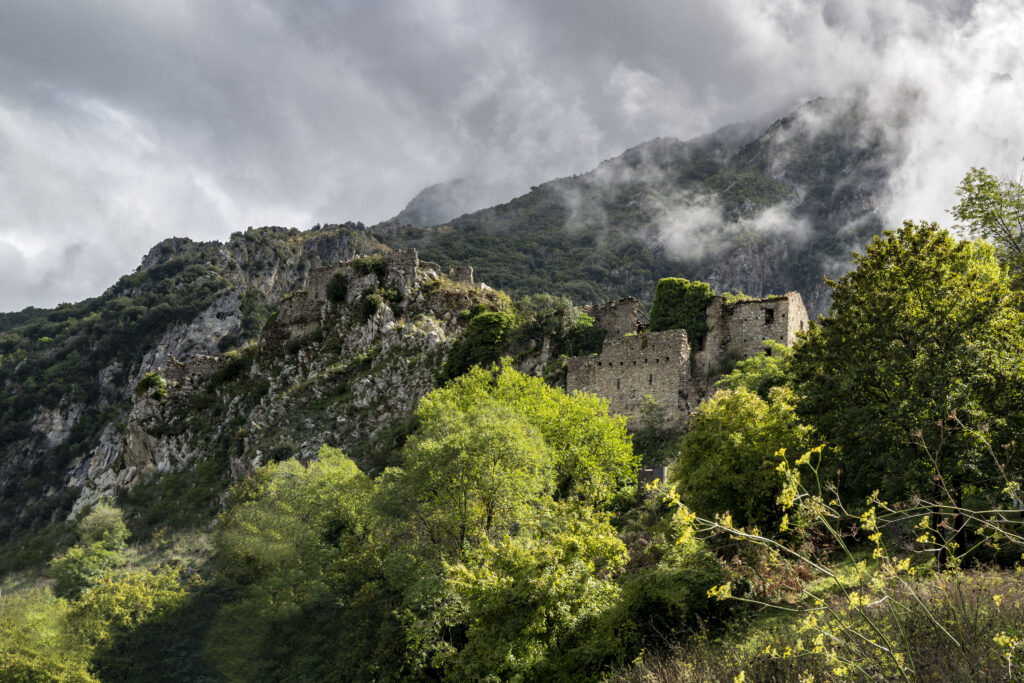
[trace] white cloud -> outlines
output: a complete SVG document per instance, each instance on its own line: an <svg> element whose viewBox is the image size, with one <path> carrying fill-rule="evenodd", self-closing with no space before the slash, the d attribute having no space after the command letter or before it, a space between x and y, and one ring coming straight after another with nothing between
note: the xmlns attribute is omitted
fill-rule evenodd
<svg viewBox="0 0 1024 683"><path fill-rule="evenodd" d="M639 142L662 134L687 138L819 95L835 95L866 84L877 115L887 117L909 87L921 95L905 140L909 161L894 175L892 217L942 218L958 179L971 164L1009 173L1024 150L1020 126L1024 15L1011 0L950 1L654 0L631 4L605 0L448 0L375 3L186 0L179 2L0 0L0 239L17 251L0 289L0 311L96 294L135 265L151 244L171 235L221 239L249 225L379 220L395 214L421 187L459 175L475 179L496 202L543 180L585 170ZM73 289L50 272L75 273ZM1005 73L1017 80L993 82L992 75Z"/></svg>

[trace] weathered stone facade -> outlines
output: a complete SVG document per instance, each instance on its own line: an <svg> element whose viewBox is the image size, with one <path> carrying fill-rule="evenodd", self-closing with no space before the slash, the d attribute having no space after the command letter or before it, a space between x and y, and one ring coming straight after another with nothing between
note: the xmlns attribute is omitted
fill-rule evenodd
<svg viewBox="0 0 1024 683"><path fill-rule="evenodd" d="M640 327L637 320L638 304L635 299L626 299L590 309L596 324L608 332L601 355L568 359L567 391L585 391L609 398L612 412L629 416L631 423L638 419L646 395L651 396L666 412L666 417L671 426L681 426L701 401L711 393L715 381L729 362L768 352L763 343L770 340L789 346L795 343L798 333L807 328L808 316L799 293L792 292L781 296L727 303L723 297L716 297L706 310L708 332L692 349L685 330L679 329L656 332L637 331Z"/></svg>
<svg viewBox="0 0 1024 683"><path fill-rule="evenodd" d="M595 326L605 330L609 338L618 337L638 331L639 301L633 297L628 297L617 301L613 301L600 305L591 306L586 309L587 313L595 319Z"/></svg>

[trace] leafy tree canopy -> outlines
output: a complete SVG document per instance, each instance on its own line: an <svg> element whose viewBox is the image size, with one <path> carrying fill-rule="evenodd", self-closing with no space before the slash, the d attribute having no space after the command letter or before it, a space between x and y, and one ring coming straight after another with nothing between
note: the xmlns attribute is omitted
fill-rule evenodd
<svg viewBox="0 0 1024 683"><path fill-rule="evenodd" d="M854 269L833 286L831 314L812 326L805 340L796 350L792 361L799 394L798 412L838 450L837 466L842 470L842 482L860 495L881 487L884 496L895 498L909 491L923 492L936 474L962 480L978 479L995 464L994 445L1001 460L1017 458L1014 443L1020 427L1022 326L1018 295L1012 292L990 244L960 241L934 223L905 223L899 230L874 238L863 255L854 255Z"/></svg>
<svg viewBox="0 0 1024 683"><path fill-rule="evenodd" d="M683 437L678 460L669 472L669 480L676 485L682 501L699 515L709 517L730 511L736 524L770 526L782 515L776 500L782 486L782 475L775 470L779 462L776 453L781 449L801 454L809 441L809 428L801 424L792 405L793 395L787 388L772 388L768 402L741 385L735 390L720 390L691 416L687 433Z"/></svg>
<svg viewBox="0 0 1024 683"><path fill-rule="evenodd" d="M988 240L995 246L997 258L1007 267L1015 287L1020 288L1024 282L1024 187L1019 180L999 180L983 168L972 168L966 175L956 191L959 201L952 211L955 218L974 235Z"/></svg>

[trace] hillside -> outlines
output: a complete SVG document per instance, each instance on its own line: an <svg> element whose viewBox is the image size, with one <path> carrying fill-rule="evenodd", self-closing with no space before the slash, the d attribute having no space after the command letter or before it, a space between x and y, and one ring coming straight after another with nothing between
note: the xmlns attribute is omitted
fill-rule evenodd
<svg viewBox="0 0 1024 683"><path fill-rule="evenodd" d="M796 293L757 299L676 277L658 280L647 324L636 298L580 307L567 297L538 293L515 298L478 280L489 271L523 292L545 287L596 298L634 281L643 296L657 268L701 268L751 292L839 266L839 252L876 222L892 148L855 106L818 101L756 135L739 126L693 142L654 140L578 178L555 180L520 198L439 227L338 225L248 230L220 243L173 238L156 245L137 268L96 299L0 316L0 679L65 681L468 680L1018 680L1022 602L1020 517L1024 396L1022 260L991 212L1022 225L1021 185L972 168L959 188L955 215L989 243L962 239L933 223L908 223L874 237L817 302L829 312L810 322ZM463 262L441 265L387 239L481 254L477 272Z"/></svg>
<svg viewBox="0 0 1024 683"><path fill-rule="evenodd" d="M848 268L850 253L882 228L879 211L886 201L886 183L895 158L894 133L869 116L860 100L818 100L807 103L765 128L754 124L732 126L689 142L663 137L634 147L585 174L547 182L506 203L465 215L438 226L401 225L422 215L410 209L372 232L391 247L416 247L424 257L442 263L474 264L481 278L513 294L544 292L568 295L578 302L596 302L628 295L651 301L653 284L661 277L679 275L708 282L720 291L739 290L757 297L775 291L800 290L814 316L828 308L822 274L837 276Z"/></svg>
<svg viewBox="0 0 1024 683"><path fill-rule="evenodd" d="M258 337L269 315L286 294L301 288L312 270L363 253L386 249L355 224L319 227L306 232L281 228L262 228L235 234L226 243L170 238L153 247L135 272L121 278L101 296L47 310L30 308L0 317L0 542L64 519L78 500L82 484L120 452L121 432L131 410L135 388L146 373L161 369L171 358L184 362L201 355L218 354L242 347Z"/></svg>

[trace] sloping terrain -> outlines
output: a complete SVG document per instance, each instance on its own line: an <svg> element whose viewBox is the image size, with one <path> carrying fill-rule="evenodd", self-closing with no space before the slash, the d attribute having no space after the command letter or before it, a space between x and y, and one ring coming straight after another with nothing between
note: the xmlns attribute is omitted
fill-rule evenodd
<svg viewBox="0 0 1024 683"><path fill-rule="evenodd" d="M882 228L878 210L886 201L887 180L898 152L890 131L883 128L858 100L818 100L808 103L766 128L736 125L688 142L662 137L640 145L582 175L546 182L510 202L460 217L446 224L426 228L400 224L402 218L374 227L374 234L393 247L416 247L423 256L442 263L473 263L482 279L513 294L545 292L569 295L579 302L595 302L630 295L649 301L659 277L681 275L709 282L719 291L738 290L757 296L780 291L801 290L814 316L827 308L827 290L821 282L822 274L836 275L848 268L849 254Z"/></svg>
<svg viewBox="0 0 1024 683"><path fill-rule="evenodd" d="M133 274L124 276L101 296L49 310L31 309L0 316L0 541L65 518L78 498L81 480L96 463L117 457L137 384L147 373L161 369L171 357L183 362L200 355L227 352L257 338L270 312L286 294L302 287L312 269L334 263L360 252L387 250L355 224L300 230L267 227L234 234L228 242L197 243L183 238L167 239L154 247Z"/></svg>

